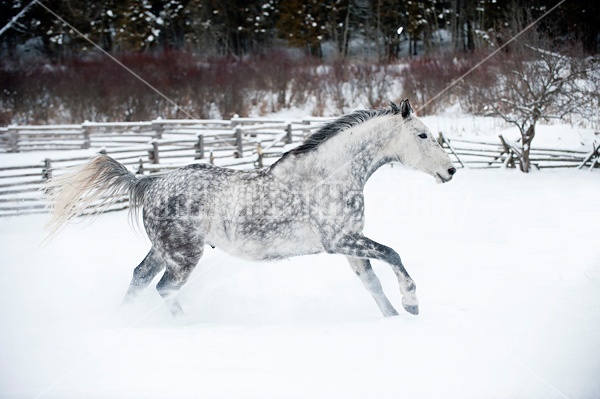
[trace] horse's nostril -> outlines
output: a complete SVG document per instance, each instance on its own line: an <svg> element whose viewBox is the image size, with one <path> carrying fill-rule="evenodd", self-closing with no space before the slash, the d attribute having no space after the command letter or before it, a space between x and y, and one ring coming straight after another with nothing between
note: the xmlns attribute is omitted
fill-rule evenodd
<svg viewBox="0 0 600 399"><path fill-rule="evenodd" d="M454 167L450 167L448 170L448 172L451 176L455 174L456 173L456 169Z"/></svg>

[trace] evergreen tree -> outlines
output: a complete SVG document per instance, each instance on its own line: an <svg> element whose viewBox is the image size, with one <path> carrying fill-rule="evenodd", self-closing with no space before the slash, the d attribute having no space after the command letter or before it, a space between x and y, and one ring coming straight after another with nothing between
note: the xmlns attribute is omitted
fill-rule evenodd
<svg viewBox="0 0 600 399"><path fill-rule="evenodd" d="M280 36L286 40L289 45L296 47L303 48L308 55L318 56L322 56L321 44L325 38L326 30L325 22L326 16L325 7L323 2L319 0L282 0L279 5L279 18L276 26Z"/></svg>
<svg viewBox="0 0 600 399"><path fill-rule="evenodd" d="M368 53L389 58L398 57L402 37L409 38L410 54L418 54L416 43L423 44L423 49L427 54L442 44L437 33L441 29L447 29L455 51L472 51L485 46L501 44L556 4L556 0L535 0L528 2L513 0L207 0L108 0L99 2L90 0L45 0L44 4L109 52L134 52L170 49L191 49L202 54L239 55L260 53L274 45L274 37L283 38L288 45L304 49L307 54L321 56L323 42L332 42L341 58L347 56L350 40L360 38L373 49ZM16 57L18 47L28 42L27 49L52 59L75 56L90 50L90 44L38 4L32 4L29 10L0 36L0 51L4 59ZM582 41L586 50L593 53L599 50L600 5L595 2L565 2L539 23L539 27L557 42ZM4 26L31 1L25 0L0 0L0 26ZM403 37L396 34L399 27L405 28Z"/></svg>

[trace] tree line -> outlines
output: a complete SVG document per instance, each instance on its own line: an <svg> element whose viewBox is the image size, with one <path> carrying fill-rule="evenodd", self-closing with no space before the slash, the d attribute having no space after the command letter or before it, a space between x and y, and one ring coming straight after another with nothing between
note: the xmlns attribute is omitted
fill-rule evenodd
<svg viewBox="0 0 600 399"><path fill-rule="evenodd" d="M600 60L598 53L600 4L568 0L514 42L506 43L516 34L555 5L555 1L479 0L394 1L390 0L114 0L95 2L88 0L41 0L44 4L173 100L165 101L107 57L97 57L90 43L38 4L30 1L0 1L0 125L100 121L131 121L158 118L181 118L183 109L200 118L262 115L293 107L304 108L314 115L343 114L359 106L375 108L407 97L421 106L421 115L459 104L462 110L476 114L498 117L520 130L519 166L524 173L531 169L529 154L538 123L571 117L597 129L600 103ZM487 61L483 68L473 68L496 49L503 51ZM13 17L31 4L17 21ZM304 57L288 48L299 48ZM41 62L30 62L33 54Z"/></svg>
<svg viewBox="0 0 600 399"><path fill-rule="evenodd" d="M462 51L472 51L501 43L522 29L526 23L539 16L556 4L557 0L438 0L416 1L382 0L108 0L100 2L89 0L43 0L43 3L107 51L114 54L179 50L210 56L239 56L260 54L277 47L295 47L308 55L320 57L327 51L338 57L358 56L381 59L395 59L402 55L410 56L428 54L441 48ZM93 50L88 42L36 3L0 36L0 52L4 58L16 59L29 51L55 60L79 56ZM582 42L586 51L596 53L599 49L600 4L589 1L567 1L542 21L541 27L556 40L576 40ZM0 4L0 27L6 26L30 1L26 0L2 0Z"/></svg>

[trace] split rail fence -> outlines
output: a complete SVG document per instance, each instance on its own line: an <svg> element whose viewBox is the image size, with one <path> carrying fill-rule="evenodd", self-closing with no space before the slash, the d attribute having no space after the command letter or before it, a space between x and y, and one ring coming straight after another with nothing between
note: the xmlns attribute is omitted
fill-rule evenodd
<svg viewBox="0 0 600 399"><path fill-rule="evenodd" d="M194 162L205 162L225 167L242 168L259 168L273 163L288 149L301 142L327 119L317 118L290 121L258 118L233 118L229 120L159 120L135 123L86 123L78 125L32 126L11 126L0 130L0 157L5 153L31 153L25 158L30 159L40 153L40 160L35 162L19 162L11 164L0 161L0 216L46 212L46 203L43 191L44 184L54 174L61 173L65 168L83 163L98 153L108 154L137 173L160 173ZM127 201L116 204L116 209L127 207Z"/></svg>
<svg viewBox="0 0 600 399"><path fill-rule="evenodd" d="M89 160L96 153L107 153L137 173L143 174L164 172L194 162L205 162L225 167L244 168L260 168L272 164L286 151L296 146L329 119L317 118L291 121L244 118L233 118L229 120L159 120L135 123L86 123L79 125L33 126L11 126L0 130L0 156L6 159L1 153L31 153L28 159L40 155L40 161L8 165L0 161L0 216L5 216L46 212L46 203L43 188L46 181L66 168ZM520 151L518 143L511 143L500 136L497 142L479 140L475 141L448 137L440 133L438 139L458 168L497 168L518 166ZM531 148L531 161L534 166L540 168L572 167L593 169L600 166L600 145L596 145L585 151ZM113 209L123 209L129 205L124 197Z"/></svg>
<svg viewBox="0 0 600 399"><path fill-rule="evenodd" d="M444 133L439 133L438 141L450 156L457 167L477 169L482 168L513 168L518 167L522 151L520 144L506 140L500 134L497 142L456 138L448 138ZM587 168L591 170L596 167L600 167L600 143L594 143L591 148L584 150L575 150L532 147L530 151L530 161L532 166L537 169L554 168L576 168L580 169Z"/></svg>

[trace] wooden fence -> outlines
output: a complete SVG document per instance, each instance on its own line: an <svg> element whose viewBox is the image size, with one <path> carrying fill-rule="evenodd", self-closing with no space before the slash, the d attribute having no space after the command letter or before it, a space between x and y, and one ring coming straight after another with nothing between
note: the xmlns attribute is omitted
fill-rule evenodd
<svg viewBox="0 0 600 399"><path fill-rule="evenodd" d="M6 152L27 152L40 151L40 161L0 167L0 216L45 212L47 208L42 186L54 174L61 173L66 167L79 164L90 159L95 153L107 153L137 173L161 173L194 162L205 162L225 167L244 168L259 168L273 163L287 150L300 143L308 135L320 126L324 119L311 119L292 121L235 118L229 121L215 120L164 120L136 123L114 123L50 126L13 126L0 131L0 139ZM480 140L476 141L448 137L440 133L438 140L458 168L490 168L513 167L518 166L519 147L517 143L511 143L500 136L497 142ZM531 163L538 168L573 167L590 169L600 166L600 146L596 145L586 151L531 148ZM76 156L71 151L57 157L56 150L79 149ZM123 199L113 209L127 208L127 200ZM52 157L43 157L49 150L53 153Z"/></svg>
<svg viewBox="0 0 600 399"><path fill-rule="evenodd" d="M279 158L287 148L300 143L326 119L314 118L292 121L243 118L234 118L230 120L160 120L136 123L85 123L81 125L34 126L11 126L0 131L0 149L7 153L40 152L40 161L0 167L0 216L45 212L46 204L42 186L53 174L60 173L66 168L88 160L96 153L107 153L137 173L159 173L194 162L205 162L225 167L248 168L267 166ZM127 207L127 201L117 204L117 209ZM77 156L71 155L74 151L61 152L78 149ZM44 157L48 152L53 153L51 157Z"/></svg>
<svg viewBox="0 0 600 399"><path fill-rule="evenodd" d="M450 156L453 161L458 167L478 169L483 168L499 168L504 167L513 168L518 166L522 150L519 144L506 140L500 135L497 142L478 140L469 140L458 138L449 138L440 132L438 140ZM587 166L590 170L596 167L600 167L600 145L594 143L591 148L584 150L574 150L531 147L530 156L531 165L537 169L552 168L576 168L581 169Z"/></svg>
<svg viewBox="0 0 600 399"><path fill-rule="evenodd" d="M279 135L283 133L286 140L291 142L294 132L309 131L317 124L328 119L322 118L309 118L291 121L271 119L251 118L233 118L229 120L158 120L142 122L108 122L104 123L86 122L82 124L26 126L13 125L0 129L0 152L14 153L18 152L71 150L79 149L120 147L145 144L154 139L180 139L180 143L194 141L200 136L204 138L206 146L234 147L242 154L245 143L243 136L250 131L264 135Z"/></svg>

